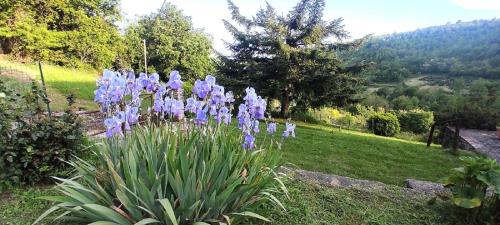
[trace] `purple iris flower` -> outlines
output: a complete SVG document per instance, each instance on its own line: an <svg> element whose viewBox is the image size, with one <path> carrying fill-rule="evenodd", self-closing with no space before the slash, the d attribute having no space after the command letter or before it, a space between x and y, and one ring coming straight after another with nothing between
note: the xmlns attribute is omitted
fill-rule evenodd
<svg viewBox="0 0 500 225"><path fill-rule="evenodd" d="M267 132L270 134L272 134L276 132L277 128L277 124L273 122L272 122L268 124L267 127Z"/></svg>
<svg viewBox="0 0 500 225"><path fill-rule="evenodd" d="M107 118L104 122L104 123L106 127L106 135L107 137L111 137L115 135L116 134L122 134L122 130L121 126L123 122L122 120L117 117L110 117L112 118Z"/></svg>
<svg viewBox="0 0 500 225"><path fill-rule="evenodd" d="M216 78L210 75L207 75L205 78L205 80L210 87L213 87L214 86L216 82Z"/></svg>
<svg viewBox="0 0 500 225"><path fill-rule="evenodd" d="M181 77L179 73L179 72L175 70L170 73L169 82L168 80L167 85L170 89L175 90L177 90L181 88L182 88L182 84Z"/></svg>
<svg viewBox="0 0 500 225"><path fill-rule="evenodd" d="M196 80L193 89L193 93L197 95L199 98L204 99L206 98L211 90L211 86L209 85L207 81L204 81Z"/></svg>
<svg viewBox="0 0 500 225"><path fill-rule="evenodd" d="M139 120L139 115L140 117L139 113L138 115L139 109L138 107L134 107L126 106L126 118L128 123L131 124L136 124Z"/></svg>
<svg viewBox="0 0 500 225"><path fill-rule="evenodd" d="M201 109L197 109L195 121L195 124L199 126L200 125L205 124L208 120L208 118L205 110Z"/></svg>
<svg viewBox="0 0 500 225"><path fill-rule="evenodd" d="M149 79L146 73L140 73L139 78L137 79L140 84L143 87L141 88L146 88L150 82L149 83Z"/></svg>
<svg viewBox="0 0 500 225"><path fill-rule="evenodd" d="M216 121L219 123L221 123L223 120L225 124L229 124L231 121L231 115L228 108L224 106L225 107L221 107L216 117Z"/></svg>
<svg viewBox="0 0 500 225"><path fill-rule="evenodd" d="M145 87L148 92L153 92L156 88L158 84L159 86L159 75L157 73L153 73L149 78L147 84L146 83Z"/></svg>
<svg viewBox="0 0 500 225"><path fill-rule="evenodd" d="M234 102L235 101L234 96L232 91L228 91L225 95L225 102L229 103L230 104Z"/></svg>
<svg viewBox="0 0 500 225"><path fill-rule="evenodd" d="M252 134L246 133L244 139L243 148L246 149L253 149L255 146L255 138L251 135Z"/></svg>
<svg viewBox="0 0 500 225"><path fill-rule="evenodd" d="M286 125L285 132L284 130L283 137L288 137L290 136L295 137L295 129L296 125L294 124L288 123L287 121Z"/></svg>
<svg viewBox="0 0 500 225"><path fill-rule="evenodd" d="M162 112L164 109L164 104L165 104L162 98L155 98L154 102L153 109L155 112Z"/></svg>
<svg viewBox="0 0 500 225"><path fill-rule="evenodd" d="M177 100L173 100L171 110L173 116L179 118L181 118L184 114L184 105L183 101Z"/></svg>
<svg viewBox="0 0 500 225"><path fill-rule="evenodd" d="M163 108L163 112L164 112L168 115L170 115L172 112L173 101L176 101L174 100L169 97L165 97L164 102Z"/></svg>
<svg viewBox="0 0 500 225"><path fill-rule="evenodd" d="M190 112L194 113L196 108L195 107L195 102L196 100L192 97L190 97L186 99L186 105L185 110Z"/></svg>
<svg viewBox="0 0 500 225"><path fill-rule="evenodd" d="M253 126L253 132L258 133L260 132L259 125L259 121L257 120L255 120Z"/></svg>

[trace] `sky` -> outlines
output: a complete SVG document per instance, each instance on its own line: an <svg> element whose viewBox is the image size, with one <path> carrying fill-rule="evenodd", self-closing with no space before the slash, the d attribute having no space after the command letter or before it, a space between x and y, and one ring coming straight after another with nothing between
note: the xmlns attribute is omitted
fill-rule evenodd
<svg viewBox="0 0 500 225"><path fill-rule="evenodd" d="M350 32L352 38L359 38L369 34L380 35L408 31L431 26L447 24L447 22L468 21L479 19L485 19L500 18L500 0L325 0L326 5L323 18L328 21L339 17L343 18L346 29ZM181 9L186 16L190 16L195 28L202 29L211 37L215 50L223 53L227 53L222 40L231 41L231 36L225 29L221 19L230 20L230 13L228 9L226 0L166 0ZM121 9L125 17L125 24L135 20L140 16L155 12L160 8L164 0L122 0ZM265 7L266 0L233 0L244 16L253 16L261 7ZM272 6L285 15L299 0L267 0Z"/></svg>

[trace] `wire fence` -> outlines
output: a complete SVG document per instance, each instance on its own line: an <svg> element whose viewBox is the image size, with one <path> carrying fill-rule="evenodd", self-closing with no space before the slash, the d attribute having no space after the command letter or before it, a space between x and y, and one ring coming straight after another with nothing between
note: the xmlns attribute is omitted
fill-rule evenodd
<svg viewBox="0 0 500 225"><path fill-rule="evenodd" d="M76 100L74 108L76 113L80 116L88 134L92 135L102 133L104 130L103 122L105 115L98 110L98 105L92 101L93 91L95 88L95 80L97 76L91 72L86 73L86 71L76 70L35 62L16 62L0 58L0 79L8 88L16 93L21 94L31 91L32 82L36 82L46 95L49 100L49 104L43 105L43 113L56 117L62 115L63 111L68 108L67 98L70 94L74 95Z"/></svg>

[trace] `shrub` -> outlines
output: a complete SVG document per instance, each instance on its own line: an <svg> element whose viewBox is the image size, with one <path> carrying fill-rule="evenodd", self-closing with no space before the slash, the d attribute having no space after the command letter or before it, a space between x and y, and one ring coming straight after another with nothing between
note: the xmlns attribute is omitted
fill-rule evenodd
<svg viewBox="0 0 500 225"><path fill-rule="evenodd" d="M196 224L197 221L229 223L230 217L243 215L261 217L246 210L250 207L268 200L280 205L282 204L271 194L284 188L279 177L274 171L278 165L280 153L271 147L266 149L244 150L241 144L241 139L235 130L228 127L196 129L189 128L180 124L171 124L164 127L148 127L136 128L124 139L112 138L104 141L94 152L99 160L96 166L82 160L74 160L71 164L78 172L77 176L72 180L58 179L64 182L57 186L64 196L47 198L63 202L52 209L60 209L69 213L67 216L77 217L84 222L106 221L122 224L128 224L152 222L167 224Z"/></svg>
<svg viewBox="0 0 500 225"><path fill-rule="evenodd" d="M453 204L461 208L467 209L467 215L469 220L473 223L491 223L492 216L498 212L499 208L499 203L498 199L500 192L500 167L493 158L492 159L481 157L461 157L460 159L464 166L453 169L452 174L442 180L443 184L451 189L452 195L452 199ZM490 188L493 192L492 196L487 194L487 189Z"/></svg>
<svg viewBox="0 0 500 225"><path fill-rule="evenodd" d="M433 112L416 109L408 111L398 111L397 116L401 126L401 130L418 134L428 132L434 120Z"/></svg>
<svg viewBox="0 0 500 225"><path fill-rule="evenodd" d="M33 83L32 91L23 95L15 93L8 89L0 83L0 92L5 95L0 101L0 145L0 187L10 186L18 184L30 184L47 181L48 177L55 175L67 166L64 162L70 158L81 146L83 139L83 134L82 127L76 115L69 110L65 112L62 116L50 118L42 113L40 104L43 94L36 84L37 83Z"/></svg>
<svg viewBox="0 0 500 225"><path fill-rule="evenodd" d="M368 125L370 130L372 130L374 134L378 135L387 136L394 136L400 132L400 126L399 122L397 118L394 114L390 113L376 113L369 117L368 121L367 122Z"/></svg>

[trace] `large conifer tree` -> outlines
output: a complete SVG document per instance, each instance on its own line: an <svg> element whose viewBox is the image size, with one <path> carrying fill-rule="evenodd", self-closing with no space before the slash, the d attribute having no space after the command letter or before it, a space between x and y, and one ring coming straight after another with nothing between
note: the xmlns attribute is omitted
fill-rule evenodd
<svg viewBox="0 0 500 225"><path fill-rule="evenodd" d="M228 0L228 4L235 24L224 20L225 27L234 36L234 42L226 44L232 52L231 56L221 56L219 69L223 73L226 84L236 88L241 89L249 85L255 86L262 93L270 99L278 99L281 103L281 116L288 117L291 102L296 103L295 109L302 110L310 107L314 108L326 105L342 105L352 101L363 81L353 76L352 72L360 69L360 67L343 67L337 51L350 49L359 45L363 39L347 43L341 42L350 36L344 28L343 19L339 18L328 22L323 20L324 0L302 0L285 16L278 14L274 8L269 4L250 19L241 15L238 8L232 1Z"/></svg>

